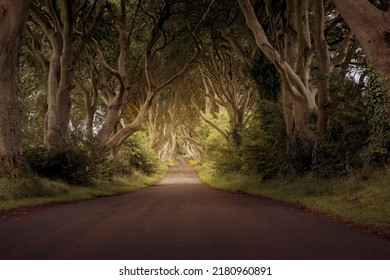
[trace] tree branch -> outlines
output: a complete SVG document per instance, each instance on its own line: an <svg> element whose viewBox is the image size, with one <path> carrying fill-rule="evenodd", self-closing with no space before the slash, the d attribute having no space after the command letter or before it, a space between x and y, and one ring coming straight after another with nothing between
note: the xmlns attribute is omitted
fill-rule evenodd
<svg viewBox="0 0 390 280"><path fill-rule="evenodd" d="M193 107L199 116L207 123L212 127L218 131L226 140L227 141L229 140L229 136L228 133L219 127L214 123L207 118L201 110L196 103L194 99L194 96L192 96L191 99L191 103L193 106Z"/></svg>
<svg viewBox="0 0 390 280"><path fill-rule="evenodd" d="M167 80L161 84L157 87L156 86L155 92L157 92L170 84L175 80L184 74L184 73L188 68L191 64L196 58L198 54L198 50L197 49L191 58L190 58L182 68L182 69L172 76Z"/></svg>
<svg viewBox="0 0 390 280"><path fill-rule="evenodd" d="M347 56L349 48L350 47L353 36L353 34L351 30L349 30L346 34L343 41L340 46L339 50L339 54L331 60L331 69L332 69L338 65L342 64L345 60Z"/></svg>
<svg viewBox="0 0 390 280"><path fill-rule="evenodd" d="M97 0L96 9L95 15L91 24L87 30L83 30L83 35L75 49L75 56L78 57L81 55L83 49L90 39L92 38L96 31L99 24L100 20L107 5L107 4L106 0Z"/></svg>
<svg viewBox="0 0 390 280"><path fill-rule="evenodd" d="M31 10L34 17L35 15L38 25L41 27L45 34L53 45L55 44L55 35L53 27L52 27L46 19L41 12L41 10L34 5L31 5Z"/></svg>

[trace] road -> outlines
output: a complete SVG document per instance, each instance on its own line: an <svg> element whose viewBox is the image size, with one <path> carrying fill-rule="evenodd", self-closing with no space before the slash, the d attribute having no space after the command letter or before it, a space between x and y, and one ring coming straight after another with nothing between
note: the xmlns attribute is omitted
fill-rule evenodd
<svg viewBox="0 0 390 280"><path fill-rule="evenodd" d="M231 193L215 190L202 183L192 168L184 162L169 169L167 177L159 184L124 195L79 202L27 215L16 221L9 221L0 225L0 259L147 259L330 259L390 259L390 241L368 234L362 234L355 228L333 222L325 218L272 201L246 195Z"/></svg>

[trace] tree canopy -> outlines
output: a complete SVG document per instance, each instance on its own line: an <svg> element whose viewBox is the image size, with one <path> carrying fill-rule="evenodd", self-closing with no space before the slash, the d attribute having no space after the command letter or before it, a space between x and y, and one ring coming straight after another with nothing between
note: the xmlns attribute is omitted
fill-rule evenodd
<svg viewBox="0 0 390 280"><path fill-rule="evenodd" d="M128 164L138 165L129 159L143 153L152 160L173 160L179 154L190 155L195 161L210 161L221 172L238 172L263 174L265 178L289 173L298 174L309 172L323 176L341 175L352 169L361 169L388 164L390 159L390 112L389 1L290 0L270 1L133 0L19 1L0 1L0 36L0 108L3 113L0 119L0 175L15 178L32 170L40 176L56 171L47 167L53 162L83 155L85 165L69 159L66 164L74 164L74 169L88 170L88 176L99 177L107 168L107 162L128 158ZM34 163L39 158L42 165Z"/></svg>

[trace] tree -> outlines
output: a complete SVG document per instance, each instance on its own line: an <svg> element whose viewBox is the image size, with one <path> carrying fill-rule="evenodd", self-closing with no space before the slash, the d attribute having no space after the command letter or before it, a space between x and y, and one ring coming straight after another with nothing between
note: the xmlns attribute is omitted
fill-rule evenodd
<svg viewBox="0 0 390 280"><path fill-rule="evenodd" d="M150 141L150 147L159 152L160 160L164 161L171 160L175 158L177 150L177 128L184 117L183 114L183 107L180 102L178 91L171 87L163 94L156 97L156 101L151 108L149 112L148 119L146 123Z"/></svg>
<svg viewBox="0 0 390 280"><path fill-rule="evenodd" d="M81 55L86 45L97 30L98 24L106 6L106 0L95 0L90 3L87 1L74 1L66 0L56 1L42 0L36 2L32 7L32 13L33 15L31 23L40 27L46 37L42 38L39 32L32 28L29 29L31 35L34 43L34 51L41 62L47 76L47 110L45 122L44 143L46 149L50 150L54 148L61 149L67 143L69 135L69 127L71 108L71 92L74 86L74 79L75 71ZM38 42L47 39L51 48L49 58Z"/></svg>
<svg viewBox="0 0 390 280"><path fill-rule="evenodd" d="M349 26L367 55L371 58L377 70L383 79L383 83L387 91L388 96L390 96L390 8L388 1L380 0L371 1L363 0L333 0L337 9Z"/></svg>
<svg viewBox="0 0 390 280"><path fill-rule="evenodd" d="M332 58L330 54L330 48L326 38L325 32L326 28L325 10L324 1L314 1L313 6L314 18L313 16L314 24L314 36L315 48L317 53L318 63L318 72L316 81L317 89L317 105L318 109L317 126L318 131L322 134L328 133L330 117L331 112L333 111L336 104L331 102L329 94L330 80L331 75L335 68L337 66L343 63L346 58L351 45L352 37L352 32L347 31L341 43L341 45L338 49L338 53ZM337 17L334 17L332 21L336 22ZM331 26L327 27L331 29Z"/></svg>
<svg viewBox="0 0 390 280"><path fill-rule="evenodd" d="M310 87L310 67L312 60L312 51L309 26L309 5L308 0L300 1L294 1L290 0L286 1L286 7L282 8L282 12L286 14L286 18L282 18L284 42L278 42L278 36L275 22L271 22L271 29L274 40L273 45L269 40L267 35L255 12L253 7L249 0L238 0L248 26L252 32L258 47L275 66L280 75L282 84L283 106L287 134L290 141L296 132L304 152L309 155L313 144L315 140L315 136L310 128L309 115L311 111L316 109L315 96ZM277 5L273 3L270 5Z"/></svg>
<svg viewBox="0 0 390 280"><path fill-rule="evenodd" d="M195 26L191 26L188 17L191 13L189 3L164 0L153 3L136 2L133 12L130 17L126 8L125 1L121 1L120 8L114 16L120 49L116 61L117 67L111 66L98 42L94 41L100 63L105 69L116 81L109 102L106 117L101 129L96 136L98 144L106 150L115 150L132 134L141 129L148 116L149 111L157 94L186 72L189 67L196 57L198 52L191 49L192 44L186 44L186 48L181 47L179 52L176 42L188 43L192 33L194 33L208 12L207 9L201 17L195 19ZM138 103L138 111L135 117L126 124L116 130L117 125L126 107L126 102L131 98L144 95L143 101ZM132 82L130 76L130 66L134 69L143 69L143 73L138 73ZM169 57L175 62L168 65L163 65ZM136 30L141 34L134 34ZM210 6L215 1L211 1Z"/></svg>
<svg viewBox="0 0 390 280"><path fill-rule="evenodd" d="M18 90L16 84L17 60L18 62L19 50L21 45L28 14L29 13L31 1L27 0L19 0L13 1L1 0L0 3L0 110L1 114L0 121L0 174L4 173L11 178L15 178L19 176L19 170L22 164L22 156L18 104Z"/></svg>
<svg viewBox="0 0 390 280"><path fill-rule="evenodd" d="M256 104L256 96L252 80L242 68L239 62L229 54L217 47L210 56L202 59L201 67L202 85L199 93L204 96L205 103L212 104L216 107L223 108L226 110L229 119L230 129L227 131L212 122L210 109L206 107L204 113L197 105L194 101L193 106L196 110L201 118L212 126L224 136L227 141L232 140L239 145L241 136L239 135L250 117Z"/></svg>

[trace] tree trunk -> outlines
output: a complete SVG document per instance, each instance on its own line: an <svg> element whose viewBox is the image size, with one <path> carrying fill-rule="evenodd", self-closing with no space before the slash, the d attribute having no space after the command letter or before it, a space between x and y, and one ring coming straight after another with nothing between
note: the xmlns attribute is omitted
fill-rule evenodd
<svg viewBox="0 0 390 280"><path fill-rule="evenodd" d="M0 173L12 178L18 178L19 172L22 162L22 155L20 129L18 106L18 93L16 79L17 63L19 51L26 24L28 14L30 7L31 1L27 0L16 0L11 3L11 1L0 0L0 110L1 114L0 119Z"/></svg>
<svg viewBox="0 0 390 280"><path fill-rule="evenodd" d="M70 98L72 87L74 72L72 64L72 55L69 51L69 47L64 48L61 40L57 38L55 46L53 44L53 51L50 64L48 80L47 101L47 109L45 123L44 140L44 144L47 150L63 147L67 142L69 137L69 128L71 104L71 100Z"/></svg>
<svg viewBox="0 0 390 280"><path fill-rule="evenodd" d="M317 80L317 102L318 110L317 125L318 131L322 134L326 134L328 130L330 115L329 78L330 72L330 56L328 46L325 37L325 28L324 19L325 15L323 1L314 1L314 40L319 62L319 74Z"/></svg>
<svg viewBox="0 0 390 280"><path fill-rule="evenodd" d="M367 55L371 58L373 63L383 80L383 84L387 90L388 97L390 94L390 9L381 10L376 7L367 0L333 0L342 17L347 23Z"/></svg>
<svg viewBox="0 0 390 280"><path fill-rule="evenodd" d="M288 137L292 136L294 132L294 121L294 103L292 98L290 94L287 89L287 87L284 83L283 80L281 86L282 94L283 110L284 120L286 127L286 133Z"/></svg>
<svg viewBox="0 0 390 280"><path fill-rule="evenodd" d="M151 102L148 97L145 102L142 106L137 116L132 123L124 127L117 132L105 143L103 143L106 150L112 149L116 149L123 144L125 140L133 134L141 129L144 122L147 119L150 107L151 107ZM149 93L151 94L149 95L155 95L153 94Z"/></svg>
<svg viewBox="0 0 390 280"><path fill-rule="evenodd" d="M113 133L115 128L119 122L121 116L121 112L123 104L123 96L127 95L127 93L121 92L116 95L108 105L107 112L103 125L97 136L97 140L99 144L103 147L109 140Z"/></svg>

